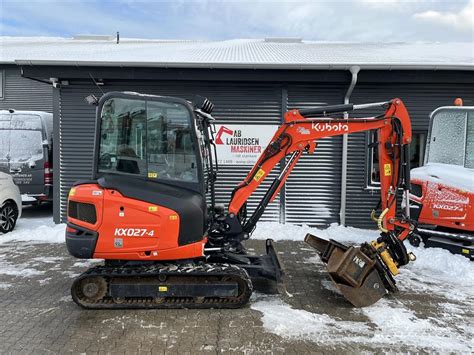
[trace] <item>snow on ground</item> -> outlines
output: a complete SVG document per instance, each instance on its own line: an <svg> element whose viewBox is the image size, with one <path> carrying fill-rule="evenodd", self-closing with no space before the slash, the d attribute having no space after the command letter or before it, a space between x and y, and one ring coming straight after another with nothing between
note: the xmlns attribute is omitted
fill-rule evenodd
<svg viewBox="0 0 474 355"><path fill-rule="evenodd" d="M367 323L350 321L342 321L325 314L317 314L299 309L295 309L283 301L277 296L271 296L257 295L250 307L263 313L263 322L266 329L274 333L285 338L304 338L314 340L318 343L341 342L340 336L348 333L357 333L371 331Z"/></svg>
<svg viewBox="0 0 474 355"><path fill-rule="evenodd" d="M366 230L349 227L344 227L337 224L332 224L326 229L311 228L305 225L300 226L291 224L282 224L270 222L260 222L252 235L251 239L257 239L264 240L268 238L272 238L276 241L282 240L303 241L306 234L310 233L322 238L329 239L333 239L344 242L354 242L358 243L366 241L370 241L376 239L380 234L374 230Z"/></svg>
<svg viewBox="0 0 474 355"><path fill-rule="evenodd" d="M407 249L415 254L418 259L400 269L399 279L405 281L399 283L401 287L407 287L406 283L414 287L422 287L421 291L426 290L425 286L417 286L420 280L430 280L429 291L434 289L444 295L448 295L454 299L462 298L468 295L474 297L474 264L468 258L458 255L454 255L445 249L434 248L413 247L406 241ZM322 238L336 240L340 242L360 243L371 241L379 237L379 232L375 230L367 230L350 227L344 227L337 224L332 224L326 229L321 229L295 225L264 222L259 224L251 238L264 240L270 237L276 241L283 240L303 241L305 234L310 233ZM318 262L317 256L313 261ZM450 285L455 286L454 290Z"/></svg>
<svg viewBox="0 0 474 355"><path fill-rule="evenodd" d="M43 243L60 243L64 242L65 224L55 225L51 216L41 216L39 217L23 217L19 219L15 228L12 232L5 234L0 234L0 244L6 248L2 249L10 255L14 257L26 252L26 248L34 248L34 244ZM0 275L4 275L23 278L29 278L44 274L44 271L38 270L37 267L41 269L40 264L47 264L56 265L65 258L63 257L38 256L26 262L20 263L6 260L7 253L0 255ZM3 287L0 283L0 289L6 289L8 285ZM27 213L31 213L30 209L26 208ZM45 214L41 210L39 212Z"/></svg>
<svg viewBox="0 0 474 355"><path fill-rule="evenodd" d="M401 344L418 347L428 347L441 352L450 352L454 351L463 352L470 348L474 351L474 344L472 340L474 328L467 329L467 334L462 334L454 327L450 324L445 323L448 321L455 321L449 313L443 317L420 317L412 310L406 308L402 303L398 303L392 300L382 299L371 307L367 307L359 310L364 314L376 325L376 329L371 332L369 343L398 345Z"/></svg>
<svg viewBox="0 0 474 355"><path fill-rule="evenodd" d="M28 278L28 277L40 275L44 274L44 272L30 267L26 264L15 264L1 260L0 261L0 274L11 276L16 276Z"/></svg>
<svg viewBox="0 0 474 355"><path fill-rule="evenodd" d="M372 306L355 311L361 312L369 318L370 322L362 321L349 321L340 319L324 314L318 314L299 309L293 308L276 296L265 296L259 295L251 305L251 308L263 313L263 325L269 331L287 339L294 339L309 340L315 343L327 346L356 343L357 344L374 345L383 347L403 345L417 347L430 348L439 352L465 352L470 348L474 350L474 344L472 340L473 329L466 329L468 336L461 334L451 327L447 327L443 319L433 318L420 318L412 311L385 298Z"/></svg>
<svg viewBox="0 0 474 355"><path fill-rule="evenodd" d="M371 306L361 309L352 309L353 314L363 316L361 321L341 319L334 315L322 313L314 313L301 309L296 309L282 300L283 296L265 296L257 294L252 300L251 308L262 313L262 321L266 330L284 338L305 340L322 344L371 344L377 346L398 345L403 344L417 348L432 349L439 352L466 352L468 348L474 352L474 323L472 319L472 309L474 309L474 264L465 257L450 254L447 250L416 248L406 245L416 254L417 260L402 268L396 280L401 292L415 294L437 296L441 300L435 316L419 315L410 307L410 300L401 300L396 297L386 298ZM252 239L261 239L272 238L276 241L289 240L302 242L306 233L311 233L320 237L345 242L359 243L376 239L378 235L377 231L344 227L334 224L324 230L305 226L273 223L260 223L253 235ZM32 246L37 243L63 243L65 225L55 225L50 216L39 218L22 218L13 232L0 236L0 243L9 247L17 242ZM39 255L28 264L17 264L5 261L3 253L0 257L0 274L26 278L43 273L31 267L41 264L54 264L63 260L63 257L45 256ZM314 251L314 256L307 257L300 262L313 264L319 268L324 267ZM77 261L71 266L75 268L91 266L97 261ZM322 287L336 291L329 279L322 281ZM76 270L62 270L67 277L77 277ZM0 289L7 289L13 286L8 283L0 283ZM312 248L302 248L307 252Z"/></svg>
<svg viewBox="0 0 474 355"><path fill-rule="evenodd" d="M407 242L407 248L417 256L417 260L401 268L400 275L396 278L400 291L438 296L447 302L440 305L440 313L435 317L420 318L408 306L395 298L383 299L372 306L356 310L366 316L375 327L367 327L367 323L338 320L325 314L317 314L293 308L277 297L259 297L250 307L263 313L264 325L268 330L283 337L305 339L318 343L335 344L340 342L373 344L381 346L385 344L403 344L428 348L443 352L474 350L474 321L471 316L474 305L474 263L462 256L450 254L447 250L435 248L412 247ZM307 232L320 237L344 242L359 243L376 239L379 235L377 231L345 227L335 224L324 230L305 226L283 225L276 223L260 223L251 238L260 239L272 238L276 241L283 240L302 241ZM319 267L324 267L318 256L306 258L305 263L313 263ZM337 291L330 281L321 285L332 291ZM458 324L457 329L447 324ZM462 305L455 304L462 301Z"/></svg>
<svg viewBox="0 0 474 355"><path fill-rule="evenodd" d="M403 291L412 290L423 292L434 292L454 300L463 300L473 298L472 303L474 308L474 264L468 258L458 255L454 255L445 249L434 248L413 247L406 242L407 249L416 255L417 260L408 264L400 269L400 274L397 278L398 284ZM276 241L283 240L303 241L305 234L310 233L322 238L336 240L342 242L360 243L374 240L379 236L379 232L372 230L367 230L350 227L344 227L337 224L332 224L326 230L304 226L299 226L287 224L270 223L260 223L252 236L255 239L263 239L271 238ZM319 263L319 257L310 258L314 263Z"/></svg>
<svg viewBox="0 0 474 355"><path fill-rule="evenodd" d="M33 258L32 260L37 262L49 264L56 264L61 261L64 260L64 257L35 257L37 258Z"/></svg>
<svg viewBox="0 0 474 355"><path fill-rule="evenodd" d="M60 224L56 225L51 217L42 217L40 218L20 218L17 223L15 229L11 232L0 236L0 244L11 242L30 242L31 244L38 243L63 243L65 240L65 224Z"/></svg>
<svg viewBox="0 0 474 355"><path fill-rule="evenodd" d="M104 260L102 259L85 259L87 260L82 260L74 263L73 266L74 267L78 267L83 268L81 267L88 268L94 266L97 264L102 262Z"/></svg>

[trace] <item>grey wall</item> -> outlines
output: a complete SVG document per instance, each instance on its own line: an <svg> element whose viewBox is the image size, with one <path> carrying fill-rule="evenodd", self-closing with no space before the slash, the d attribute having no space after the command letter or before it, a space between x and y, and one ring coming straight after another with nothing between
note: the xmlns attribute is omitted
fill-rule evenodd
<svg viewBox="0 0 474 355"><path fill-rule="evenodd" d="M145 83L129 82L114 82L103 87L103 91L137 91L150 94L156 94L181 97L190 100L197 94L206 96L216 105L213 114L220 123L266 124L271 125L269 129L275 129L280 122L281 116L281 86L273 84L216 83L176 82L162 81ZM67 194L73 182L82 179L90 179L92 170L92 164L95 112L95 108L84 103L84 97L92 92L99 97L101 93L90 82L82 83L77 82L61 88L60 103L60 161L61 170L60 181L61 200L60 207L61 221L65 218ZM217 203L225 203L230 199L230 195L234 187L243 179L250 169L250 166L220 166L219 179L216 185ZM273 221L280 221L280 212L279 197L269 205L262 220ZM268 178L256 192L254 197L250 200L248 205L250 212L255 207L257 199L261 198L271 182ZM270 176L274 176L280 171L277 166Z"/></svg>
<svg viewBox="0 0 474 355"><path fill-rule="evenodd" d="M33 110L52 112L52 89L51 85L35 81L21 77L20 71L20 67L9 65L0 66L0 72L3 72L4 76L3 98L0 98L0 109Z"/></svg>
<svg viewBox="0 0 474 355"><path fill-rule="evenodd" d="M342 136L321 139L318 143L314 154L310 155L305 152L286 182L286 216L285 221L289 223L303 223L311 225L322 226L339 221L342 153ZM317 84L288 84L288 108L305 108L324 105L340 104L343 100L345 89L344 84L328 83L321 83Z"/></svg>
<svg viewBox="0 0 474 355"><path fill-rule="evenodd" d="M228 81L214 72L215 80L131 80L127 81L109 80L99 74L94 76L105 78L104 91L123 90L182 97L191 100L195 94L207 96L215 103L215 117L222 123L264 124L275 125L279 123L283 112L290 108L304 108L324 103L331 104L341 103L350 78L339 74L336 81L327 74L327 81L321 80L326 74L319 73L317 80L306 80L298 73L303 82L277 81L270 81L266 76L254 71L255 82L239 80L238 75L226 73ZM320 141L315 155L303 157L288 180L279 198L270 205L262 219L268 221L282 221L320 226L339 221L342 142L341 136ZM355 103L382 101L398 96L404 100L412 117L414 130L420 132L427 130L430 112L437 107L451 104L455 96L463 97L466 105L474 103L474 82L460 73L430 72L397 73L380 71L361 75L351 100ZM70 80L70 85L62 87L59 92L58 111L60 115L59 127L61 139L59 147L61 163L60 190L61 202L55 210L55 217L65 219L67 191L76 180L91 178L95 108L84 103L83 98L92 92L98 97L102 93L88 80L64 78ZM366 190L366 133L349 136L348 181L346 220L348 225L363 227L374 227L369 217L370 211L378 202L378 191ZM217 202L225 203L229 200L232 189L244 178L250 166L236 167L221 167L217 187ZM262 195L271 178L278 173L278 166L264 185L249 202L250 211ZM184 71L179 73L180 77L187 77ZM200 75L212 78L213 74Z"/></svg>

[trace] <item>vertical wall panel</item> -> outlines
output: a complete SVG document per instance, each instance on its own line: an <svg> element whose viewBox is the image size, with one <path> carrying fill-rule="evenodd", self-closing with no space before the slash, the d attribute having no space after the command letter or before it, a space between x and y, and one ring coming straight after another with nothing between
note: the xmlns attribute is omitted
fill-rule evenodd
<svg viewBox="0 0 474 355"><path fill-rule="evenodd" d="M288 179L286 185L286 221L290 223L301 223L318 226L324 226L339 221L342 147L342 136L320 139L313 155L304 154ZM288 108L304 108L343 103L343 87L339 85L323 84L316 85L288 85Z"/></svg>
<svg viewBox="0 0 474 355"><path fill-rule="evenodd" d="M4 87L3 98L0 98L0 109L31 110L52 112L52 86L48 84L28 79L21 77L20 68L16 66L0 66L0 74L3 70Z"/></svg>

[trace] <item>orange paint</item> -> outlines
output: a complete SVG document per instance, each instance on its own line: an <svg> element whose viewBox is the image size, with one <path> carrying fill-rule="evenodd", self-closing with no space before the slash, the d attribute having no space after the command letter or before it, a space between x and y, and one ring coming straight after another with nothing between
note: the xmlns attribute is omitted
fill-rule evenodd
<svg viewBox="0 0 474 355"><path fill-rule="evenodd" d="M182 246L178 246L179 226L180 222L178 214L173 210L146 202L125 197L117 191L104 189L94 184L76 186L74 196L70 196L69 200L93 204L96 208L97 220L96 224L90 224L80 220L68 217L68 222L98 232L99 236L93 258L128 260L174 260L203 257L203 248L206 242L205 238L198 242ZM116 239L121 239L121 247L116 246ZM92 191L101 191L100 195L94 195Z"/></svg>

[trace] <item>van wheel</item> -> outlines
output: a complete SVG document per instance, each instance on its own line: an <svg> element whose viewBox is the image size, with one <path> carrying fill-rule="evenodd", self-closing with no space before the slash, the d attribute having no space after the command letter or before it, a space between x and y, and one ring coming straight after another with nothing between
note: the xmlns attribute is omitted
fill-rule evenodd
<svg viewBox="0 0 474 355"><path fill-rule="evenodd" d="M15 227L18 216L18 211L14 203L10 202L6 202L0 209L0 232L5 233L11 232L14 228Z"/></svg>

